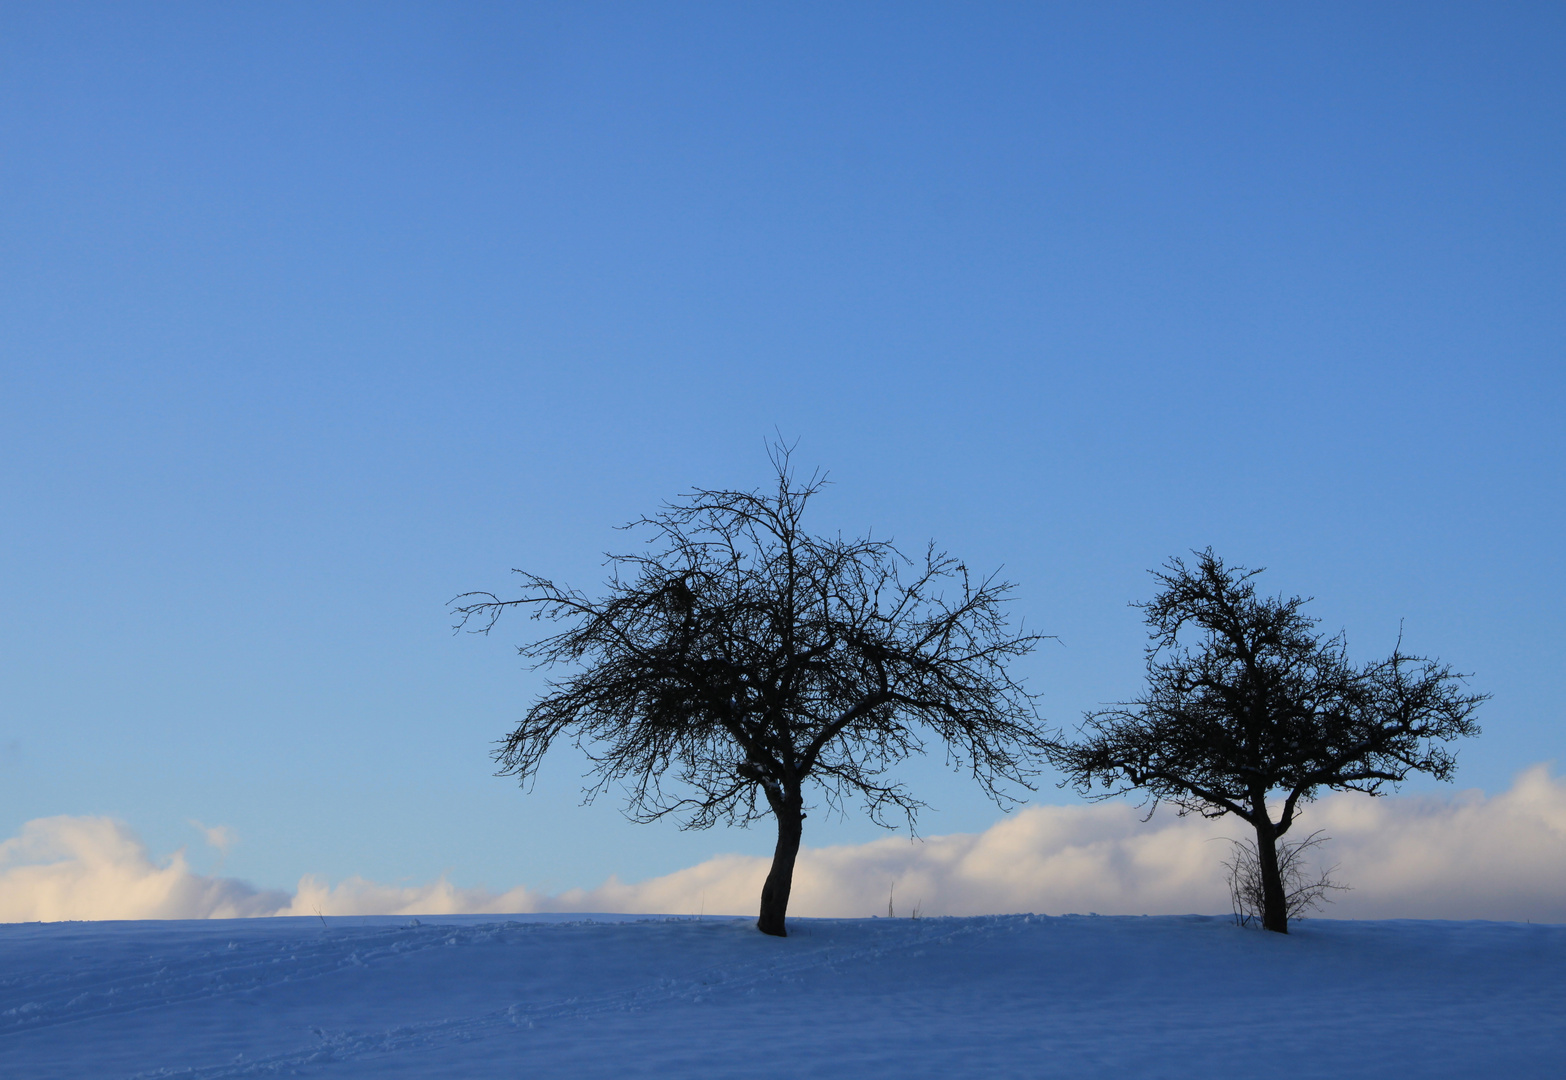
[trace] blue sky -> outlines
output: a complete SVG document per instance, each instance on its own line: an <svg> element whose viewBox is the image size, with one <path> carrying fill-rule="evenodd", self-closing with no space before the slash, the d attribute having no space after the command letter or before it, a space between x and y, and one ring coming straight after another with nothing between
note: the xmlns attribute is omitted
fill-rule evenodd
<svg viewBox="0 0 1566 1080"><path fill-rule="evenodd" d="M770 851L768 831L692 833L624 823L612 802L577 806L579 762L563 754L527 796L491 774L488 752L543 684L513 654L530 627L514 620L489 639L452 635L445 601L465 589L505 589L513 566L590 586L622 523L691 486L750 486L766 480L765 440L780 430L836 482L819 500L817 527L938 542L979 567L1004 566L1028 627L1060 636L1025 666L1057 723L1137 691L1148 568L1195 546L1268 570L1270 588L1316 596L1312 609L1364 659L1404 642L1474 673L1486 733L1462 749L1458 784L1500 791L1523 766L1566 756L1559 691L1563 593L1563 213L1566 13L1554 5L1093 5L9 5L0 16L0 785L0 829L53 814L107 814L215 866L190 818L236 831L223 871L281 887L306 874L560 888L665 872L721 851ZM998 812L937 762L908 770L935 805L922 831L982 830ZM811 819L807 844L865 840L871 825Z"/></svg>

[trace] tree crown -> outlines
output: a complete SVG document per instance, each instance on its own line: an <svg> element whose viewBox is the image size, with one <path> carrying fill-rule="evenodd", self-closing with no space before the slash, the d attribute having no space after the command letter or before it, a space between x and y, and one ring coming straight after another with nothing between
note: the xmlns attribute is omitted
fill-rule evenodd
<svg viewBox="0 0 1566 1080"><path fill-rule="evenodd" d="M930 547L916 563L883 539L812 536L801 524L808 503L825 483L820 474L796 484L783 447L772 455L778 482L772 491L698 490L625 527L646 533L648 551L608 556L612 571L603 595L595 598L524 571L523 597L504 601L489 593L466 594L454 603L461 623L486 633L508 606L530 606L533 617L562 624L564 628L519 649L540 665L569 665L576 670L550 687L495 753L503 774L529 779L554 741L566 737L586 752L597 774L589 798L613 786L625 790L628 814L641 821L682 813L686 827L749 821L785 805L800 806L802 784L813 780L834 810L856 795L880 824L897 814L911 825L921 803L886 771L933 739L997 801L1011 782L1027 787L1034 754L1043 748L1030 695L1007 672L1007 663L1033 649L1040 636L1010 632L1003 611L1010 585L990 577L975 580L962 563Z"/></svg>
<svg viewBox="0 0 1566 1080"><path fill-rule="evenodd" d="M1154 574L1162 588L1152 601L1140 605L1150 629L1146 691L1133 701L1087 715L1075 743L1055 743L1054 758L1082 793L1104 798L1134 790L1211 817L1233 812L1252 822L1267 814L1265 800L1275 792L1285 797L1277 833L1287 830L1298 804L1324 788L1356 790L1375 795L1416 771L1449 780L1456 763L1447 741L1479 733L1472 714L1487 695L1469 694L1449 666L1396 649L1385 659L1357 666L1349 662L1343 636L1319 634L1316 620L1300 613L1306 599L1257 596L1253 579L1261 572L1228 567L1208 548L1190 565L1176 557Z"/></svg>

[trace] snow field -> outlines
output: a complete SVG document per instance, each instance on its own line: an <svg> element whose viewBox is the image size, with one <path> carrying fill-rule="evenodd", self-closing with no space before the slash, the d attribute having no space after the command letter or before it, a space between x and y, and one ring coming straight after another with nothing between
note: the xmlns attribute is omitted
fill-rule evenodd
<svg viewBox="0 0 1566 1080"><path fill-rule="evenodd" d="M1286 937L1237 928L1220 917L1007 916L910 920L796 920L788 940L764 937L747 920L566 916L297 919L0 925L0 1074L8 1080L41 1078L314 1076L325 1077L1198 1077L1218 1072L1244 1077L1560 1076L1566 1060L1566 926L1511 923L1311 920Z"/></svg>

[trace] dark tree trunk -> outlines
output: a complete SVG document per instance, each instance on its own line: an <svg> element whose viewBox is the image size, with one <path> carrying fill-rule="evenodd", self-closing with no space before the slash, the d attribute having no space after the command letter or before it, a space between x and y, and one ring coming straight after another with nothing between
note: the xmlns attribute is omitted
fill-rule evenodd
<svg viewBox="0 0 1566 1080"><path fill-rule="evenodd" d="M1262 923L1265 930L1288 934L1288 919L1287 900L1281 876L1277 853L1277 832L1263 809L1256 827L1258 857L1263 888Z"/></svg>
<svg viewBox="0 0 1566 1080"><path fill-rule="evenodd" d="M802 836L803 810L800 796L787 797L773 806L778 825L778 837L772 866L762 890L758 928L763 933L786 938L785 918L790 895L794 867Z"/></svg>

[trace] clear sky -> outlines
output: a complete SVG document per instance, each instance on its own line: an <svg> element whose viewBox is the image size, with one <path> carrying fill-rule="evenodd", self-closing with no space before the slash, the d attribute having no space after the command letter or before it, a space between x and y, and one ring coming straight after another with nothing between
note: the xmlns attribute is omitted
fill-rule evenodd
<svg viewBox="0 0 1566 1080"><path fill-rule="evenodd" d="M767 438L799 439L798 461L832 473L815 525L942 546L1017 583L1016 615L1058 639L1024 666L1052 721L1137 692L1149 567L1196 546L1268 571L1264 587L1316 596L1312 609L1365 660L1404 645L1449 660L1490 693L1482 737L1462 748L1458 784L1500 792L1525 765L1566 757L1562 720L1566 225L1566 8L1553 4L915 5L37 4L0 8L0 836L42 815L110 815L210 869L219 857L190 821L233 830L222 872L287 887L304 874L555 889L667 872L720 851L770 851L768 829L691 834L623 822L613 802L577 806L579 762L562 754L530 795L491 775L489 752L543 684L513 653L532 627L514 619L487 638L452 635L445 603L464 589L506 590L512 566L591 587L620 524L689 487L765 482ZM981 831L999 812L937 762L908 772L935 804L922 832ZM873 826L810 818L806 844L868 840Z"/></svg>

